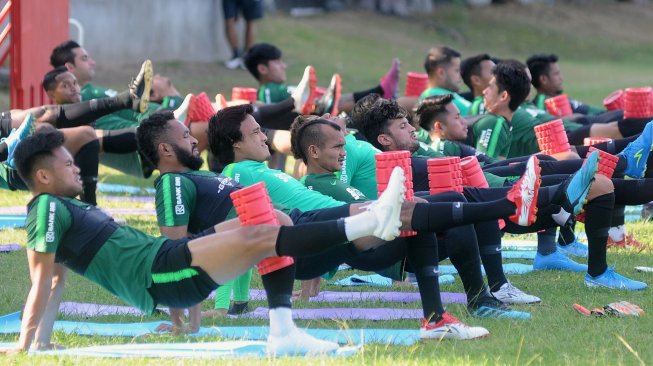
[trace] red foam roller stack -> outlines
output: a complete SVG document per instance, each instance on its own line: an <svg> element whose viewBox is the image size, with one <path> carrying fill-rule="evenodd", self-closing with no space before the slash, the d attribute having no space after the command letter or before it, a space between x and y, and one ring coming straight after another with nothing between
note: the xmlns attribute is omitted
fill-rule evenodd
<svg viewBox="0 0 653 366"><path fill-rule="evenodd" d="M573 114L572 108L567 95L565 94L561 94L554 97L549 98L545 100L545 106L548 112L555 117L561 118Z"/></svg>
<svg viewBox="0 0 653 366"><path fill-rule="evenodd" d="M462 171L459 157L445 157L441 158L428 159L427 163L427 167L429 183L429 194L435 194L449 191L462 192L463 180Z"/></svg>
<svg viewBox="0 0 653 366"><path fill-rule="evenodd" d="M608 178L612 178L614 171L619 160L617 156L611 154L597 149L593 147L590 147L588 154L595 150L599 151L599 162L597 172L597 174L602 174Z"/></svg>
<svg viewBox="0 0 653 366"><path fill-rule="evenodd" d="M609 111L618 110L624 109L624 94L625 94L623 90L620 89L613 92L604 98L603 103L604 107Z"/></svg>
<svg viewBox="0 0 653 366"><path fill-rule="evenodd" d="M403 170L406 178L404 184L406 189L405 198L406 201L414 201L413 179L410 155L411 155L409 151L393 151L389 152L384 152L375 155L376 164L377 184L378 195L380 196L386 188L393 169L397 166L401 167ZM400 236L403 237L416 235L417 233L413 231L403 231Z"/></svg>
<svg viewBox="0 0 653 366"><path fill-rule="evenodd" d="M465 186L483 188L489 188L489 185L484 175L478 160L475 156L470 156L462 159L460 163L462 170L463 185Z"/></svg>
<svg viewBox="0 0 653 366"><path fill-rule="evenodd" d="M232 100L246 100L250 102L255 102L257 99L257 94L258 92L256 88L242 87L232 87Z"/></svg>
<svg viewBox="0 0 653 366"><path fill-rule="evenodd" d="M534 127L535 132L540 150L542 153L550 155L552 154L570 151L570 146L564 127L562 120L559 119L539 125Z"/></svg>
<svg viewBox="0 0 653 366"><path fill-rule="evenodd" d="M629 88L625 89L624 102L624 118L645 118L653 115L653 88L649 87L643 87L641 88Z"/></svg>
<svg viewBox="0 0 653 366"><path fill-rule="evenodd" d="M406 79L405 92L405 96L420 96L423 91L428 87L428 76L426 73L408 72Z"/></svg>
<svg viewBox="0 0 653 366"><path fill-rule="evenodd" d="M583 143L584 141L584 146L590 146L595 145L599 143L608 142L612 140L610 138L596 137L586 137L588 138L584 138Z"/></svg>

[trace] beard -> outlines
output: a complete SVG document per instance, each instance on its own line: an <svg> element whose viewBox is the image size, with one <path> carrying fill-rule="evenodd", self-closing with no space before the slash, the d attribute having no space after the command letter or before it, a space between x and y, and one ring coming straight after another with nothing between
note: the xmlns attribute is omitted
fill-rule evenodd
<svg viewBox="0 0 653 366"><path fill-rule="evenodd" d="M172 145L174 151L176 155L179 162L186 167L192 170L199 170L202 166L204 162L200 156L196 156L190 152L180 149L177 145Z"/></svg>

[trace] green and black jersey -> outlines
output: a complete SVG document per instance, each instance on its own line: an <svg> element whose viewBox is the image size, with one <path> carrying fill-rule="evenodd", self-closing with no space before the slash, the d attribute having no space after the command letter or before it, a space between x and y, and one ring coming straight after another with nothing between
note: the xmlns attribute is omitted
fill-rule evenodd
<svg viewBox="0 0 653 366"><path fill-rule="evenodd" d="M497 158L501 156L508 157L511 142L512 128L511 124L503 117L492 114L487 114L474 123L472 130L473 140L477 151L493 158Z"/></svg>
<svg viewBox="0 0 653 366"><path fill-rule="evenodd" d="M333 173L323 173L321 174L309 174L301 178L300 182L306 186L310 190L318 192L342 202L349 203L370 201L361 191L343 182Z"/></svg>
<svg viewBox="0 0 653 366"><path fill-rule="evenodd" d="M431 139L428 131L421 127L417 127L417 129L415 132L416 137L419 142L429 145L431 144Z"/></svg>
<svg viewBox="0 0 653 366"><path fill-rule="evenodd" d="M207 171L187 171L178 173L164 173L154 181L156 192L155 199L158 225L162 227L170 227L186 225L189 233L196 234L230 218L235 216L230 193L243 187L230 178Z"/></svg>
<svg viewBox="0 0 653 366"><path fill-rule="evenodd" d="M371 199L377 199L376 164L375 155L381 151L366 141L357 140L354 134L350 133L345 138L345 143L344 147L346 154L341 170L337 175L342 182L359 190L366 196Z"/></svg>
<svg viewBox="0 0 653 366"><path fill-rule="evenodd" d="M472 116L481 115L486 114L486 110L484 104L484 100L483 96L475 96L473 100L469 110L469 115Z"/></svg>
<svg viewBox="0 0 653 366"><path fill-rule="evenodd" d="M282 101L291 97L291 95L288 91L288 85L281 83L270 82L264 84L260 86L258 90L257 97L258 101L265 103L277 103Z"/></svg>
<svg viewBox="0 0 653 366"><path fill-rule="evenodd" d="M281 171L268 168L264 163L250 160L246 160L237 163L233 163L226 166L223 171L224 175L233 179L240 184L244 186L249 186L260 182L264 182L272 202L275 206L282 206L289 209L298 209L301 211L308 211L323 208L336 207L344 205L344 202L339 201L315 191L308 190L304 185L294 178Z"/></svg>
<svg viewBox="0 0 653 366"><path fill-rule="evenodd" d="M451 94L454 96L453 102L458 108L460 110L461 116L465 116L469 115L469 110L472 105L473 104L455 92L441 88L428 88L420 95L420 101L421 101L428 97L440 95Z"/></svg>
<svg viewBox="0 0 653 366"><path fill-rule="evenodd" d="M27 249L43 253L55 253L55 262L60 263L101 286L124 301L149 314L153 311L156 304L147 290L152 284L152 275L151 270L154 259L159 249L167 238L163 237L155 238L133 228L116 224L112 218L96 207L71 198L64 198L47 194L42 194L29 201L26 226L27 236Z"/></svg>

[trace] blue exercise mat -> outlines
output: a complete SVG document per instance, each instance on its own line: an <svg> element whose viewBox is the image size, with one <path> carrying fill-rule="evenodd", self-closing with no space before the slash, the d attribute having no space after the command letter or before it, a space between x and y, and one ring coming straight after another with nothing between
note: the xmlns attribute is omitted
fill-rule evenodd
<svg viewBox="0 0 653 366"><path fill-rule="evenodd" d="M26 215L22 214L8 214L4 215L0 215L0 228L21 228L25 226L26 219Z"/></svg>
<svg viewBox="0 0 653 366"><path fill-rule="evenodd" d="M502 258L507 259L523 259L534 260L534 259L536 255L536 251L517 250L519 251L503 251L501 252Z"/></svg>
<svg viewBox="0 0 653 366"><path fill-rule="evenodd" d="M118 184L102 183L98 183L97 187L98 191L105 193L119 193L138 194L143 193L154 194L156 189L152 188L145 188L133 186Z"/></svg>
<svg viewBox="0 0 653 366"><path fill-rule="evenodd" d="M533 265L528 264L516 263L503 263L503 269L505 274L524 274L533 271ZM440 265L439 268L441 274L457 274L457 271L453 265ZM483 275L485 275L484 269L482 268Z"/></svg>
<svg viewBox="0 0 653 366"><path fill-rule="evenodd" d="M318 338L333 341L342 344L354 344L371 343L401 345L411 345L419 341L419 329L416 323L415 329L380 329L376 328L356 329L305 329L306 332ZM54 331L81 335L137 337L149 334L157 334L156 330L159 325L170 323L161 321L138 323L101 323L66 321L55 321ZM218 336L229 339L248 340L266 340L270 329L266 326L245 326L237 327L203 327L192 336ZM16 334L20 332L20 311L0 317L0 334Z"/></svg>
<svg viewBox="0 0 653 366"><path fill-rule="evenodd" d="M356 274L353 275L336 281L335 280L334 284L342 286L366 286L389 287L393 284L391 279L377 274L371 275L367 275L363 276ZM454 283L456 278L448 274L443 275L441 271L441 275L439 277L439 285Z"/></svg>

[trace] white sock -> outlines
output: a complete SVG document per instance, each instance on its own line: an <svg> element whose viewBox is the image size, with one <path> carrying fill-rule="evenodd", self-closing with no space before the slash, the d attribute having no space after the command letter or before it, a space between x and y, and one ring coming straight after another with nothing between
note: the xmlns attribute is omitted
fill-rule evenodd
<svg viewBox="0 0 653 366"><path fill-rule="evenodd" d="M571 214L561 208L559 212L551 215L554 220L558 225L563 226L566 224Z"/></svg>
<svg viewBox="0 0 653 366"><path fill-rule="evenodd" d="M287 334L296 327L292 318L292 312L291 308L281 307L269 309L270 331L270 336L283 336Z"/></svg>
<svg viewBox="0 0 653 366"><path fill-rule="evenodd" d="M344 221L345 225L345 232L348 240L352 241L359 238L372 235L377 226L377 221L374 214L368 211L352 216L347 217Z"/></svg>

